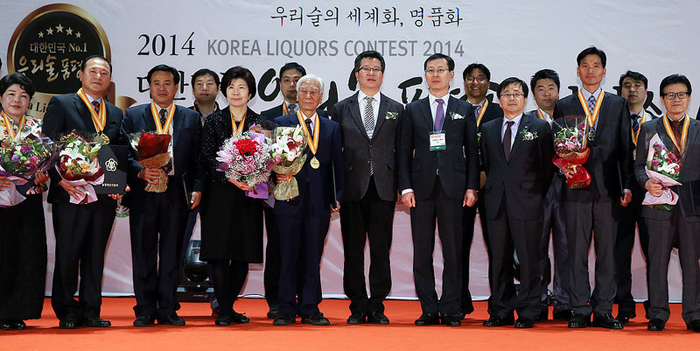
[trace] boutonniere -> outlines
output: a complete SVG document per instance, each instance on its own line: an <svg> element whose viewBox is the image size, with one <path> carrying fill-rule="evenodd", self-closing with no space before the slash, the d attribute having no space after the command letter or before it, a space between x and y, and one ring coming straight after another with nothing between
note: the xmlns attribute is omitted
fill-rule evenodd
<svg viewBox="0 0 700 351"><path fill-rule="evenodd" d="M527 125L521 132L523 142L524 141L529 141L538 138L537 132L533 132L529 131Z"/></svg>
<svg viewBox="0 0 700 351"><path fill-rule="evenodd" d="M392 120L397 118L398 114L398 112L387 112L385 118L388 120Z"/></svg>
<svg viewBox="0 0 700 351"><path fill-rule="evenodd" d="M455 120L464 119L464 118L465 117L460 114L456 113L453 111L452 111L449 113L451 120Z"/></svg>
<svg viewBox="0 0 700 351"><path fill-rule="evenodd" d="M478 132L477 135L477 142L480 146L481 135L481 132Z"/></svg>

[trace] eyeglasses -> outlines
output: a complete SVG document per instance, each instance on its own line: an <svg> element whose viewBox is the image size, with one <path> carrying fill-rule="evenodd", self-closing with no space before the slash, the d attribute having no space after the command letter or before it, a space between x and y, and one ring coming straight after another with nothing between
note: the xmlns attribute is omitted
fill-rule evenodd
<svg viewBox="0 0 700 351"><path fill-rule="evenodd" d="M481 84L486 83L488 80L485 78L479 77L481 78L470 77L466 79L467 84L468 83L476 83L474 82Z"/></svg>
<svg viewBox="0 0 700 351"><path fill-rule="evenodd" d="M672 92L668 92L670 93L665 93L663 96L668 100L675 100L676 96L677 97L681 100L685 100L688 96L688 92L678 92L676 93Z"/></svg>
<svg viewBox="0 0 700 351"><path fill-rule="evenodd" d="M359 70L366 74L371 74L369 73L375 74L373 73L378 73L382 72L381 68L372 68L365 66L364 66L359 69Z"/></svg>
<svg viewBox="0 0 700 351"><path fill-rule="evenodd" d="M501 97L505 97L508 100L513 99L517 99L525 95L521 93L515 93L513 94L502 94Z"/></svg>
<svg viewBox="0 0 700 351"><path fill-rule="evenodd" d="M446 72L450 70L449 69L441 68L437 69L429 69L425 70L425 73L428 75L432 75L436 74L441 75Z"/></svg>

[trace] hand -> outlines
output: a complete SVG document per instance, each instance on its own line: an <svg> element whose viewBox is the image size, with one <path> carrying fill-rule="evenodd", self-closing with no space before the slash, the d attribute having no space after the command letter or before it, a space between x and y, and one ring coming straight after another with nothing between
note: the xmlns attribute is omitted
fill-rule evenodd
<svg viewBox="0 0 700 351"><path fill-rule="evenodd" d="M143 179L150 184L154 184L153 185L157 184L157 180L159 179L161 173L160 173L158 168L145 168L139 172L138 177Z"/></svg>
<svg viewBox="0 0 700 351"><path fill-rule="evenodd" d="M334 209L332 205L331 207L331 213L334 213L339 211L340 210L340 206L339 202L336 201L336 206Z"/></svg>
<svg viewBox="0 0 700 351"><path fill-rule="evenodd" d="M659 197L662 195L663 191L663 185L658 180L651 178L645 183L645 188L652 196Z"/></svg>
<svg viewBox="0 0 700 351"><path fill-rule="evenodd" d="M193 209L200 205L201 197L201 192L199 191L193 191L191 194L191 199L190 203L191 205L190 209Z"/></svg>
<svg viewBox="0 0 700 351"><path fill-rule="evenodd" d="M623 195L620 199L620 202L621 206L625 207L631 202L632 198L632 194L630 190L628 189L624 189L623 191Z"/></svg>
<svg viewBox="0 0 700 351"><path fill-rule="evenodd" d="M109 197L114 200L118 200L122 198L123 198L124 195L122 194L108 194ZM125 188L125 192L129 192L130 191L130 187L127 185Z"/></svg>
<svg viewBox="0 0 700 351"><path fill-rule="evenodd" d="M570 167L566 167L561 170L567 179L571 179L574 177L575 173L575 171Z"/></svg>
<svg viewBox="0 0 700 351"><path fill-rule="evenodd" d="M59 183L60 186L63 187L66 192L71 196L77 200L81 200L84 196L85 194L77 188L68 183L66 180L61 180Z"/></svg>
<svg viewBox="0 0 700 351"><path fill-rule="evenodd" d="M480 174L480 188L478 189L483 189L487 180L487 176L485 172L486 171L481 171Z"/></svg>
<svg viewBox="0 0 700 351"><path fill-rule="evenodd" d="M49 177L47 173L45 172L37 172L35 175L34 183L37 185L44 184L48 181Z"/></svg>
<svg viewBox="0 0 700 351"><path fill-rule="evenodd" d="M281 174L276 174L276 178L278 183L281 183L289 180L293 177L291 175Z"/></svg>
<svg viewBox="0 0 700 351"><path fill-rule="evenodd" d="M406 206L410 208L415 207L416 205L414 192L409 192L402 195L401 196L401 202Z"/></svg>
<svg viewBox="0 0 700 351"><path fill-rule="evenodd" d="M246 182L243 182L236 180L229 179L229 183L230 182L240 189L244 191L248 191L252 189Z"/></svg>
<svg viewBox="0 0 700 351"><path fill-rule="evenodd" d="M7 180L7 178L3 176L0 176L0 189L4 189L3 190L8 188L14 183L11 181Z"/></svg>
<svg viewBox="0 0 700 351"><path fill-rule="evenodd" d="M468 189L465 193L465 194L463 202L463 207L467 206L472 208L475 204L478 198L478 193L477 191L472 189Z"/></svg>

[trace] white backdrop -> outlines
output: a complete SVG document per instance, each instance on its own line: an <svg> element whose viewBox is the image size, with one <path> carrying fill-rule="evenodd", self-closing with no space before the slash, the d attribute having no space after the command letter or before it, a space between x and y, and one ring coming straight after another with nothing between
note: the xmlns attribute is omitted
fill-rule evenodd
<svg viewBox="0 0 700 351"><path fill-rule="evenodd" d="M595 45L607 52L608 60L604 90L614 91L620 74L631 68L648 76L653 97L647 110L659 114L658 84L665 75L678 72L686 74L693 83L700 76L696 62L700 48L696 35L700 30L696 16L700 7L698 2L619 1L594 0L583 2L541 1L450 1L438 3L412 0L398 1L301 1L291 2L203 0L197 1L84 1L71 2L91 14L104 30L109 40L116 95L140 103L149 102L144 76L153 65L167 63L179 69L184 79L180 86L179 105L192 105L190 75L203 66L221 72L234 65L249 67L259 81L258 94L251 102L250 107L259 112L282 102L274 80L279 68L286 62L297 61L326 81L325 103L343 99L354 91L350 79L354 55L366 49L376 49L384 54L387 64L383 88L385 94L405 103L426 96L427 87L422 83L422 64L426 57L437 50L450 55L456 60L456 78L452 85L454 95L463 96L461 72L471 62L482 62L490 68L494 84L511 75L527 80L539 69L552 68L560 73L562 85L561 97L570 93L569 87L578 85L575 56L586 46ZM104 284L105 294L130 294L132 290L127 219L121 218L116 221L108 250ZM394 282L391 297L415 297L411 272L412 250L408 214L402 206L396 212L392 264ZM327 296L342 296L342 247L338 217L333 216L322 265L323 293ZM33 11L46 4L38 0L6 2L0 14L0 54L5 64L0 73L6 74L10 38L21 21ZM489 295L486 278L487 262L482 239L478 230L472 250L472 290L476 297ZM638 299L647 296L638 245L634 252L633 293ZM262 294L262 265L253 265L244 294ZM670 279L672 300L680 300L680 280L677 261L673 261ZM53 234L48 206L49 274L46 288L50 290L53 261ZM37 104L31 109L41 116L43 106ZM695 115L697 103L691 101L691 115ZM435 260L438 265L442 259L437 253ZM527 108L535 108L532 98Z"/></svg>

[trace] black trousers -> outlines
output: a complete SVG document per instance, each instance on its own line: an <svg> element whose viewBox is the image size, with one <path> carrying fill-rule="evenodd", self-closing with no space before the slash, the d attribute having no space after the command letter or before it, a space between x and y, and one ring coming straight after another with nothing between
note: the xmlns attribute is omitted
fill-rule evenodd
<svg viewBox="0 0 700 351"><path fill-rule="evenodd" d="M632 274L631 270L632 258L632 253L635 241L635 229L638 228L640 244L645 261L649 258L649 228L641 215L644 193L640 189L641 194L638 196L633 196L632 202L625 207L620 207L620 216L614 252L617 290L615 301L618 305L618 313L632 316L636 315L636 304L633 296L631 292L632 282ZM649 278L648 267L644 267L648 269L646 273L647 287Z"/></svg>
<svg viewBox="0 0 700 351"><path fill-rule="evenodd" d="M277 221L273 209L264 205L263 209L267 239L265 260L264 269L264 286L265 298L269 307L276 307L278 303L278 296L281 264L280 259L280 239Z"/></svg>

